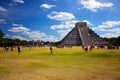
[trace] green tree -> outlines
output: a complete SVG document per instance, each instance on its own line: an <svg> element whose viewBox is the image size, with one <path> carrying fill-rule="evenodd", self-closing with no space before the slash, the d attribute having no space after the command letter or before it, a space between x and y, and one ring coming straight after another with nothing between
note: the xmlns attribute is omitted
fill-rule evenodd
<svg viewBox="0 0 120 80"><path fill-rule="evenodd" d="M4 36L4 32L3 34L2 30L0 30L0 46L4 46L4 37L3 39Z"/></svg>
<svg viewBox="0 0 120 80"><path fill-rule="evenodd" d="M120 36L118 37L108 38L104 38L105 41L109 42L110 46L111 45L119 46L118 45L120 46Z"/></svg>
<svg viewBox="0 0 120 80"><path fill-rule="evenodd" d="M117 39L117 45L119 45L120 47L120 35Z"/></svg>
<svg viewBox="0 0 120 80"><path fill-rule="evenodd" d="M3 34L2 30L0 30L0 38L3 38L4 36L4 32Z"/></svg>

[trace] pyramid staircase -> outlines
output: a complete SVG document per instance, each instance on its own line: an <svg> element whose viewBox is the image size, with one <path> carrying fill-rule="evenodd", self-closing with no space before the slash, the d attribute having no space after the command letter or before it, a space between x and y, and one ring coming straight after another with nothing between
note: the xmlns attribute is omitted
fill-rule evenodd
<svg viewBox="0 0 120 80"><path fill-rule="evenodd" d="M93 31L87 27L87 23L85 22L78 22L75 24L75 28L74 28L63 38L64 39L60 41L61 46L62 45L66 45L64 46L69 45L77 45L88 46L92 46L90 45L95 46L103 46L108 45L108 43L104 41L103 40L103 39L98 36L100 35L98 35Z"/></svg>

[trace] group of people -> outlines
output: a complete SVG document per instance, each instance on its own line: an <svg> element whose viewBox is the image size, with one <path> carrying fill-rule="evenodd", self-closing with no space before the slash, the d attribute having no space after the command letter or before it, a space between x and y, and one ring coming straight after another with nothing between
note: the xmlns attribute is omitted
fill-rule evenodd
<svg viewBox="0 0 120 80"><path fill-rule="evenodd" d="M94 46L84 46L83 48L87 53L88 50L91 51L94 49ZM119 49L119 46L113 46L109 45L108 44L107 49ZM102 48L100 49L105 49L105 46L97 46L97 49Z"/></svg>
<svg viewBox="0 0 120 80"><path fill-rule="evenodd" d="M13 52L14 48L13 50L14 47L13 46L9 47L4 46L4 48L3 48L6 53L10 48L11 52ZM17 46L18 52L19 55L21 52L21 46Z"/></svg>
<svg viewBox="0 0 120 80"><path fill-rule="evenodd" d="M11 52L13 52L13 50L14 47L13 46L9 47L4 46L4 48L3 48L6 53L10 48ZM21 52L21 46L17 46L18 54L19 56ZM50 54L52 54L53 50L52 46L50 46ZM31 50L31 45L30 48Z"/></svg>
<svg viewBox="0 0 120 80"><path fill-rule="evenodd" d="M93 51L91 50L94 49L94 46L91 46L87 47L89 46L85 46L83 47L86 52L89 50L89 51Z"/></svg>

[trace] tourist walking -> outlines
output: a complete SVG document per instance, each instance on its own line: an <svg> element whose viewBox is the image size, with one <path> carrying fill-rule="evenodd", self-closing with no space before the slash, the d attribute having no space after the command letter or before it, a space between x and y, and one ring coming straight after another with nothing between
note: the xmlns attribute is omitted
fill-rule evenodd
<svg viewBox="0 0 120 80"><path fill-rule="evenodd" d="M6 53L9 49L9 47L4 46L4 50Z"/></svg>
<svg viewBox="0 0 120 80"><path fill-rule="evenodd" d="M10 47L11 51L12 53L13 51L13 46Z"/></svg>
<svg viewBox="0 0 120 80"><path fill-rule="evenodd" d="M21 46L18 46L18 55L20 55L21 51Z"/></svg>
<svg viewBox="0 0 120 80"><path fill-rule="evenodd" d="M88 46L85 46L84 48L87 53L88 50Z"/></svg>
<svg viewBox="0 0 120 80"><path fill-rule="evenodd" d="M50 48L50 52L52 55L52 50L53 50L51 45Z"/></svg>

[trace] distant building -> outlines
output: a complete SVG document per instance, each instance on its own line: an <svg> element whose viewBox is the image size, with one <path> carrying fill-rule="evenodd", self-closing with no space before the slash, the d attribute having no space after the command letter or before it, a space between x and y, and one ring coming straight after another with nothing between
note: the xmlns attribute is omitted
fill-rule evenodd
<svg viewBox="0 0 120 80"><path fill-rule="evenodd" d="M108 42L104 41L100 36L99 38L99 34L98 36L94 31L93 32L91 28L90 30L87 26L87 22L77 22L75 25L75 26L62 40L58 42L59 45L66 46L80 46L78 45L87 46L103 46L108 45Z"/></svg>
<svg viewBox="0 0 120 80"><path fill-rule="evenodd" d="M29 46L36 47L40 47L44 45L44 43L42 41L38 40L37 41L33 40L31 41L29 41Z"/></svg>

